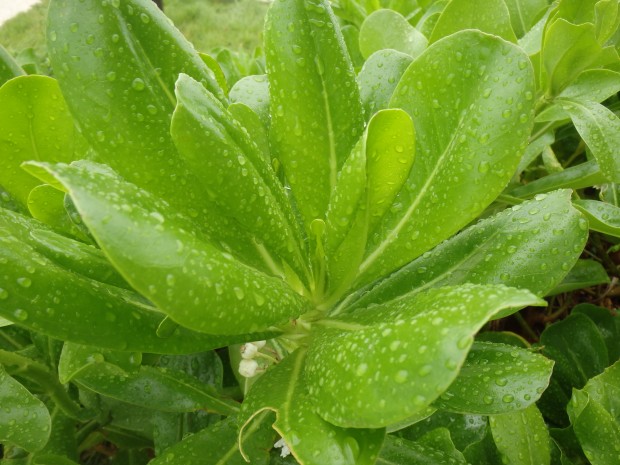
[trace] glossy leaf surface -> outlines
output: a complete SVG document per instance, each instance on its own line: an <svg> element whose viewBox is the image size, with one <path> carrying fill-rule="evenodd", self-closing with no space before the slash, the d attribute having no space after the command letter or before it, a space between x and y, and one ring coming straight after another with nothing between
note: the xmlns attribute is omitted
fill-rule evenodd
<svg viewBox="0 0 620 465"><path fill-rule="evenodd" d="M265 32L265 49L271 96L271 138L273 154L281 163L307 228L315 218L323 218L327 209L330 193L336 183L338 171L362 132L363 126L362 109L354 72L343 39L329 3L324 0L287 0L274 3L267 16Z"/></svg>
<svg viewBox="0 0 620 465"><path fill-rule="evenodd" d="M254 75L252 76L247 76L238 81L233 87L230 92L230 99L231 103L242 103L248 106L258 115L265 126L268 127L270 123L269 111L270 103L269 83L267 75Z"/></svg>
<svg viewBox="0 0 620 465"><path fill-rule="evenodd" d="M374 53L381 50L390 49L404 53L408 55L412 58L416 58L428 46L428 39L408 22L406 18L394 10L381 9L375 11L368 16L361 25L359 38L360 50L363 56L367 59Z"/></svg>
<svg viewBox="0 0 620 465"><path fill-rule="evenodd" d="M435 445L409 441L405 439L388 436L385 444L377 461L377 465L399 465L403 464L430 465L440 464L451 465L465 465L467 462L462 458L456 458L450 453L453 451L446 451L442 448Z"/></svg>
<svg viewBox="0 0 620 465"><path fill-rule="evenodd" d="M544 12L548 8L548 4L546 0L505 0L505 2L510 14L510 19L512 27L517 37L521 37L531 30L538 21Z"/></svg>
<svg viewBox="0 0 620 465"><path fill-rule="evenodd" d="M481 212L494 198L509 180L525 147L531 128L533 96L533 74L526 56L517 48L497 38L473 31L463 31L446 38L430 47L412 63L403 76L389 105L407 110L412 118L416 132L416 158L409 178L390 214L385 216L377 231L370 239L366 257L360 268L362 282L368 282L410 261L451 235ZM440 76L435 69L443 69Z"/></svg>
<svg viewBox="0 0 620 465"><path fill-rule="evenodd" d="M248 431L257 423L256 416L267 410L275 411L276 419L272 427L280 434L299 463L303 465L320 465L329 463L331 465L369 465L374 464L384 438L385 433L383 429L351 429L341 428L324 421L315 411L316 405L311 398L307 396L303 373L306 355L303 350L297 350L271 369L255 383L243 404L240 416L240 440L243 441ZM247 458L252 459L248 451L244 451Z"/></svg>
<svg viewBox="0 0 620 465"><path fill-rule="evenodd" d="M174 446L167 449L159 456L149 463L153 465L202 465L206 463L214 465L243 465L247 463L240 454L239 447L236 421L236 417L229 417L214 425L190 436ZM272 444L275 435L273 431L268 425L260 424L260 426L248 432L242 440L242 445L245 450L252 450L254 459L251 464L264 465L269 464L269 455L267 451Z"/></svg>
<svg viewBox="0 0 620 465"><path fill-rule="evenodd" d="M598 285L609 283L610 279L605 269L602 264L594 260L579 259L563 280L552 290L546 295L550 296Z"/></svg>
<svg viewBox="0 0 620 465"><path fill-rule="evenodd" d="M493 415L489 417L490 426L494 441L504 460L512 465L549 465L551 460L549 443L550 439L548 430L542 415L535 405L531 405L525 409L499 415Z"/></svg>
<svg viewBox="0 0 620 465"><path fill-rule="evenodd" d="M20 168L21 162L29 160L35 160L52 162L73 160L76 137L73 122L57 83L54 79L43 76L23 76L13 80L0 88L0 100L2 104L0 111L0 125L3 129L0 139L0 184L20 202L25 207L30 189L41 183Z"/></svg>
<svg viewBox="0 0 620 465"><path fill-rule="evenodd" d="M387 301L411 292L417 292L432 287L460 284L467 282L479 284L499 284L528 289L538 295L544 295L555 287L571 269L581 253L587 238L587 225L579 212L570 206L570 192L565 190L539 196L535 199L504 211L472 226L407 265L373 287L357 302L352 304L354 308Z"/></svg>
<svg viewBox="0 0 620 465"><path fill-rule="evenodd" d="M619 401L620 397L620 362L616 362L602 374L590 380L583 390L575 390L568 409L573 427L585 454L593 465L611 465L617 460L620 441L620 417L618 413L620 409Z"/></svg>
<svg viewBox="0 0 620 465"><path fill-rule="evenodd" d="M274 324L282 323L300 314L305 306L304 301L279 278L273 278L243 264L194 233L190 221L176 212L169 205L126 181L104 166L89 162L81 162L73 165L30 165L46 170L61 181L72 197L85 222L110 260L131 285L152 301L175 321L191 329L212 334L239 334L261 331ZM127 205L117 192L133 200L132 205Z"/></svg>
<svg viewBox="0 0 620 465"><path fill-rule="evenodd" d="M542 356L517 347L486 342L475 342L456 379L434 404L441 409L470 414L501 414L525 409L536 402L548 384L552 373L553 362Z"/></svg>
<svg viewBox="0 0 620 465"><path fill-rule="evenodd" d="M399 300L357 310L345 319L325 320L317 327L306 365L306 378L310 395L316 400L318 413L332 423L343 426L372 428L397 423L427 408L455 379L473 342L473 336L487 320L505 308L544 304L529 292L501 286L464 285L459 287L438 288L411 295ZM381 356L369 357L377 351Z"/></svg>
<svg viewBox="0 0 620 465"><path fill-rule="evenodd" d="M607 203L594 200L576 200L574 205L586 215L590 229L612 236L620 237L620 207L615 206Z"/></svg>
<svg viewBox="0 0 620 465"><path fill-rule="evenodd" d="M2 408L0 415L0 438L2 442L7 441L31 452L42 449L49 439L51 426L51 417L45 405L17 381L6 373L4 367L0 366L0 401Z"/></svg>
<svg viewBox="0 0 620 465"><path fill-rule="evenodd" d="M501 0L480 0L473 4L467 0L452 0L446 6L438 20L430 37L431 43L449 35L465 29L477 29L487 33L496 35L504 39L515 43L517 39L511 25L511 16L505 2Z"/></svg>

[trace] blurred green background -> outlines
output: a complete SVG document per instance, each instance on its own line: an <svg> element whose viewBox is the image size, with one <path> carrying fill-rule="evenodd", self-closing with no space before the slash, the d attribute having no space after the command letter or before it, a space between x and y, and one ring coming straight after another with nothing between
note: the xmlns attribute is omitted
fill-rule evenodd
<svg viewBox="0 0 620 465"><path fill-rule="evenodd" d="M235 1L213 0L164 0L165 14L171 18L177 27L199 51L209 52L218 47L224 47L241 52L252 53L255 48L262 45L262 32L265 15L269 4L261 0L239 0ZM0 29L0 43L15 56L31 48L40 60L46 55L45 38L45 19L49 0L44 0L39 4L6 22Z"/></svg>

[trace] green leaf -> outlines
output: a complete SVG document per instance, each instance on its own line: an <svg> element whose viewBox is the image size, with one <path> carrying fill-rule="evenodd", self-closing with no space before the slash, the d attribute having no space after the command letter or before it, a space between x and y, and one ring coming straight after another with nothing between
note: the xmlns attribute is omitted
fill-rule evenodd
<svg viewBox="0 0 620 465"><path fill-rule="evenodd" d="M231 103L243 103L249 107L259 116L262 123L268 128L270 125L270 115L269 110L270 102L269 83L267 75L255 75L244 77L237 82L230 91L230 99Z"/></svg>
<svg viewBox="0 0 620 465"><path fill-rule="evenodd" d="M551 296L597 285L609 283L610 279L605 269L602 264L594 260L578 260L565 277L554 289L547 293L548 296Z"/></svg>
<svg viewBox="0 0 620 465"><path fill-rule="evenodd" d="M412 118L416 132L416 157L409 179L397 198L395 205L385 217L369 243L365 260L360 266L360 283L366 283L407 263L454 233L478 215L499 193L511 177L524 150L531 130L533 103L533 74L527 58L518 48L497 38L474 31L462 31L431 46L407 68L389 105L406 110ZM443 69L439 76L436 69ZM432 113L425 109L434 108Z"/></svg>
<svg viewBox="0 0 620 465"><path fill-rule="evenodd" d="M546 31L542 51L542 61L544 73L544 86L548 95L553 97L559 95L561 91L574 81L580 73L595 63L602 53L602 49L596 39L594 25L590 23L575 25L561 18L552 22Z"/></svg>
<svg viewBox="0 0 620 465"><path fill-rule="evenodd" d="M247 434L258 421L256 417L269 410L275 412L276 420L272 426L282 437L297 460L304 465L370 465L374 464L384 439L385 431L381 429L372 430L364 429L348 429L335 426L325 421L315 412L316 404L306 393L307 387L304 381L303 371L306 355L305 351L297 350L271 369L256 382L242 405L239 421L241 428L239 441L243 441ZM244 449L245 459L252 459L252 455Z"/></svg>
<svg viewBox="0 0 620 465"><path fill-rule="evenodd" d="M389 102L398 83L406 69L410 64L412 60L410 56L395 50L388 49L373 53L365 62L360 72L357 77L360 93L365 115L367 120L377 111L388 108Z"/></svg>
<svg viewBox="0 0 620 465"><path fill-rule="evenodd" d="M429 465L443 464L448 465L466 465L467 463L464 458L457 459L453 454L454 451L449 450L447 451L432 444L425 444L421 442L412 442L405 439L387 436L385 444L379 457L376 462L377 465L400 465L404 464Z"/></svg>
<svg viewBox="0 0 620 465"><path fill-rule="evenodd" d="M379 9L370 14L364 21L360 28L360 35L359 39L360 49L364 58L368 58L375 52L386 49L390 49L407 54L412 58L415 58L421 54L428 45L428 39L420 32L410 24L404 16L393 10L383 9Z"/></svg>
<svg viewBox="0 0 620 465"><path fill-rule="evenodd" d="M605 183L607 177L603 175L596 161L592 160L565 169L561 172L554 173L537 179L525 185L518 186L508 191L508 195L519 197L529 197L538 194L566 188L579 189Z"/></svg>
<svg viewBox="0 0 620 465"><path fill-rule="evenodd" d="M548 2L545 0L505 0L506 5L510 14L510 19L512 27L517 37L522 37L534 27L544 13L548 8Z"/></svg>
<svg viewBox="0 0 620 465"><path fill-rule="evenodd" d="M273 154L281 163L307 229L314 219L324 217L331 192L336 184L337 174L363 130L363 113L354 71L335 18L327 0L286 0L273 3L268 13L265 30L265 51L271 96L271 138Z"/></svg>
<svg viewBox="0 0 620 465"><path fill-rule="evenodd" d="M439 410L429 417L405 429L398 432L397 435L410 440L415 441L427 433L434 430L447 428L450 432L450 436L454 444L458 450L463 450L469 445L481 441L485 436L487 429L488 421L486 416L476 415L463 415Z"/></svg>
<svg viewBox="0 0 620 465"><path fill-rule="evenodd" d="M457 378L434 404L438 408L467 414L501 414L524 409L536 402L549 383L552 371L553 362L542 356L529 351L512 346L485 342L475 342Z"/></svg>
<svg viewBox="0 0 620 465"><path fill-rule="evenodd" d="M178 103L172 119L171 132L173 140L180 154L197 177L201 180L213 202L235 220L269 250L283 258L303 279L307 258L301 247L302 235L284 190L263 154L240 125L215 97L208 93L200 83L181 73L175 91Z"/></svg>
<svg viewBox="0 0 620 465"><path fill-rule="evenodd" d="M464 451L464 455L470 464L483 465L496 465L502 462L502 458L493 440L491 433L490 428L487 428L487 434L482 440L467 447Z"/></svg>
<svg viewBox="0 0 620 465"><path fill-rule="evenodd" d="M519 163L515 175L520 175L543 151L555 141L555 135L553 131L546 131L530 143L527 147L524 154Z"/></svg>
<svg viewBox="0 0 620 465"><path fill-rule="evenodd" d="M6 373L5 369L0 364L0 403L3 407L0 416L0 440L14 444L30 452L34 452L43 448L50 437L51 419L49 412L43 403L18 382Z"/></svg>
<svg viewBox="0 0 620 465"><path fill-rule="evenodd" d="M604 44L616 33L620 24L620 7L616 0L604 0L596 2L595 6L595 17L596 35L599 43Z"/></svg>
<svg viewBox="0 0 620 465"><path fill-rule="evenodd" d="M212 386L206 385L195 378L180 371L168 369L163 369L147 366L141 366L138 371L129 372L114 364L104 361L98 361L84 367L74 375L73 381L79 385L101 395L113 398L133 405L166 412L189 412L202 409L224 415L231 415L238 411L237 403L223 396Z"/></svg>
<svg viewBox="0 0 620 465"><path fill-rule="evenodd" d="M70 109L86 138L98 154L98 158L118 171L129 181L163 196L177 207L188 210L187 198L200 199L206 197L198 181L193 177L177 154L169 134L170 118L175 106L174 87L178 74L182 71L198 80L220 99L224 97L206 65L190 44L151 1L145 0L110 1L86 0L76 9L72 0L53 0L49 7L47 34L50 60ZM205 223L203 209L196 209L196 213Z"/></svg>
<svg viewBox="0 0 620 465"><path fill-rule="evenodd" d="M615 363L620 357L620 320L617 315L608 309L590 304L579 304L573 308L572 313L577 314L584 314L596 324L604 340L608 350L610 363Z"/></svg>
<svg viewBox="0 0 620 465"><path fill-rule="evenodd" d="M582 388L590 378L599 374L608 366L609 362L607 347L596 325L586 315L574 314L567 318L546 328L540 339L543 354L555 361L553 377L557 379L565 392L570 393L571 388Z"/></svg>
<svg viewBox="0 0 620 465"><path fill-rule="evenodd" d="M250 107L245 104L240 102L237 102L229 105L228 110L231 114L242 126L248 132L249 136L255 143L261 151L264 159L271 165L271 157L269 143L269 137L267 128L256 113Z"/></svg>
<svg viewBox="0 0 620 465"><path fill-rule="evenodd" d="M601 232L610 236L620 237L620 207L615 206L607 203L594 200L583 200L579 199L574 201L574 205L583 212L588 220L588 223L591 230Z"/></svg>
<svg viewBox="0 0 620 465"><path fill-rule="evenodd" d="M267 451L272 445L274 434L269 425L257 423L258 427L247 431L243 438L238 442L236 421L236 417L229 417L206 429L187 437L183 441L168 449L149 463L151 465L203 465L207 463L211 465L247 465L239 451L240 444L247 451L252 450L254 459L251 464L262 465L269 465L269 455Z"/></svg>
<svg viewBox="0 0 620 465"><path fill-rule="evenodd" d="M142 360L142 354L138 352L121 352L109 350L104 350L65 341L58 364L58 376L61 383L65 384L80 376L81 372L88 369L90 366L106 362L112 363L118 367L120 372L136 372L140 368Z"/></svg>
<svg viewBox="0 0 620 465"><path fill-rule="evenodd" d="M27 200L28 208L32 216L38 220L50 226L57 231L61 232L66 235L83 240L88 243L89 238L83 235L79 229L75 226L64 207L64 199L65 195L52 186L45 184L36 187L31 190Z"/></svg>
<svg viewBox="0 0 620 465"><path fill-rule="evenodd" d="M56 80L45 76L22 76L12 80L0 88L0 100L2 104L0 111L0 125L3 129L0 139L0 183L22 206L26 206L30 189L41 183L20 168L21 162L29 160L50 161L50 162L75 160L74 152L79 145L74 125Z"/></svg>
<svg viewBox="0 0 620 465"><path fill-rule="evenodd" d="M30 164L34 168L46 171L56 177L69 192L88 227L106 255L132 286L178 323L194 330L211 334L241 334L261 331L273 325L285 322L303 312L307 303L280 279L271 277L243 264L199 235L194 234L191 221L177 212L169 205L147 192L125 181L104 165L84 161L70 165ZM119 198L118 192L124 192L123 198Z"/></svg>
<svg viewBox="0 0 620 465"><path fill-rule="evenodd" d="M558 285L577 260L587 240L587 225L579 212L571 207L569 190L551 192L506 210L490 218L483 220L438 246L429 253L425 254L365 291L360 300L352 304L353 308L389 301L411 292L415 293L428 288L465 283L486 284L500 284L527 289L538 295L543 296Z"/></svg>
<svg viewBox="0 0 620 465"><path fill-rule="evenodd" d="M464 285L457 287L446 287L406 296L402 299L357 310L353 314L317 322L312 345L309 351L306 371L309 393L316 401L318 413L328 421L341 426L375 428L400 422L427 408L456 378L473 342L473 337L485 322L504 309L545 304L527 291L499 286Z"/></svg>
<svg viewBox="0 0 620 465"><path fill-rule="evenodd" d="M62 267L59 262L73 265L87 273L95 273L98 280L110 268L95 249L51 233L42 225L38 228L34 228L35 221L7 211L2 211L0 217L0 273L5 276L0 293L0 315L27 328L60 339L112 349L161 353L185 353L223 346L232 342L239 342L245 338L220 338L203 335L180 328L165 339L157 336L156 331L164 315L134 293L108 284L101 283L75 273ZM46 255L53 256L51 261ZM44 256L38 250L44 250Z"/></svg>
<svg viewBox="0 0 620 465"><path fill-rule="evenodd" d="M477 29L484 32L498 36L508 41L516 43L517 39L511 25L511 16L506 4L503 0L478 0L474 6L469 0L451 0L441 14L436 24L430 37L430 42L433 43L444 37L466 29Z"/></svg>
<svg viewBox="0 0 620 465"><path fill-rule="evenodd" d="M16 77L24 75L25 73L24 71L5 48L0 45L0 87L6 83L9 80Z"/></svg>
<svg viewBox="0 0 620 465"><path fill-rule="evenodd" d="M549 465L551 460L550 449L550 438L548 430L542 415L535 405L531 405L525 409L502 414L490 416L489 420L494 441L503 458L502 463L507 463L511 465Z"/></svg>
<svg viewBox="0 0 620 465"><path fill-rule="evenodd" d="M620 119L609 109L595 102L582 102L574 100L561 99L562 108L569 113L578 132L591 151L599 165L603 175L611 182L620 182L620 159L617 155L616 150L620 143Z"/></svg>
<svg viewBox="0 0 620 465"><path fill-rule="evenodd" d="M612 465L617 462L620 440L620 406L619 402L620 396L620 362L616 362L603 373L589 381L583 390L574 390L572 399L568 407L568 412L576 435L586 456L593 465Z"/></svg>

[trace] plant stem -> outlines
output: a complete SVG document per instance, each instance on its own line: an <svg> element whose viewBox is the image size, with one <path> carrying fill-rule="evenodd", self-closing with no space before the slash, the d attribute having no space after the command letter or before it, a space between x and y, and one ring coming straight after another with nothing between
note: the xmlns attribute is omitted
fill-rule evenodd
<svg viewBox="0 0 620 465"><path fill-rule="evenodd" d="M0 350L0 363L4 365L10 375L17 375L30 380L38 384L52 399L65 415L78 420L85 420L90 417L90 412L83 409L70 398L64 386L60 383L55 375L48 367L41 363L15 353L4 350Z"/></svg>
<svg viewBox="0 0 620 465"><path fill-rule="evenodd" d="M518 324L526 334L532 341L538 341L539 337L538 336L532 329L523 317L520 312L518 312L514 314L514 315Z"/></svg>

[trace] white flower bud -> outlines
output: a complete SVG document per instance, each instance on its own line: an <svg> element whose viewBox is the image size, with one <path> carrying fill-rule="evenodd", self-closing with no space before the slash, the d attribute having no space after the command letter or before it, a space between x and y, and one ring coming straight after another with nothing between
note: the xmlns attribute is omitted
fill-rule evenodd
<svg viewBox="0 0 620 465"><path fill-rule="evenodd" d="M249 360L255 358L255 357L258 352L259 348L253 343L247 343L241 347L241 355L243 359Z"/></svg>
<svg viewBox="0 0 620 465"><path fill-rule="evenodd" d="M288 446L283 438L280 438L274 445L275 448L281 448L281 449L280 453L281 457L286 457L291 454L291 452Z"/></svg>
<svg viewBox="0 0 620 465"><path fill-rule="evenodd" d="M255 341L251 343L254 345L260 350L266 345L266 341L265 340L261 340L259 341Z"/></svg>
<svg viewBox="0 0 620 465"><path fill-rule="evenodd" d="M258 368L258 363L254 360L250 360L244 359L240 361L240 362L238 371L240 375L246 378L251 378L255 376L257 372Z"/></svg>

